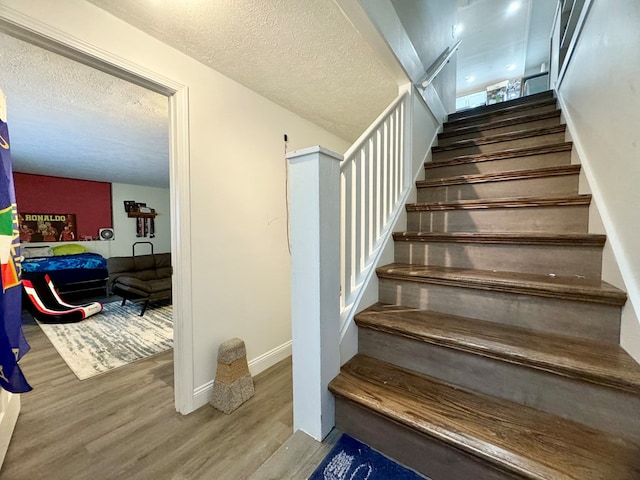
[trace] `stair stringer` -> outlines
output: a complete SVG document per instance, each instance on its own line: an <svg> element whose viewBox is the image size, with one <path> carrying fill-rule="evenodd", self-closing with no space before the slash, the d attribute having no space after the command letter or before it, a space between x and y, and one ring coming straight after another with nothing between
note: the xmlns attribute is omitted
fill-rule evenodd
<svg viewBox="0 0 640 480"><path fill-rule="evenodd" d="M571 164L578 164L582 166L579 178L579 194L592 194L589 212L589 233L604 234L608 237L603 250L602 271L602 279L614 286L627 292L628 300L622 309L620 323L620 345L640 364L640 317L637 312L640 308L640 286L633 280L629 263L621 240L611 217L607 214L606 201L594 175L590 162L590 158L579 137L576 133L576 129L560 92L556 94L562 111L561 122L567 124L566 141L573 142L573 149L571 153Z"/></svg>
<svg viewBox="0 0 640 480"><path fill-rule="evenodd" d="M372 258L368 273L364 276L360 293L350 307L351 314L346 318L341 318L340 334L340 365L344 364L358 352L358 328L354 321L355 314L374 304L379 301L378 278L375 272L378 267L393 262L394 252L393 232L406 230L407 215L405 205L409 202L415 202L417 197L417 187L416 182L424 179L425 172L424 164L432 162L432 147L437 145L438 135L443 130L443 123L438 114L434 113L423 97L414 89L412 100L411 122L412 130L411 134L412 150L411 155L413 162L412 182L398 201L387 227L378 241L379 245L377 252ZM417 143L416 136L429 138L427 142Z"/></svg>

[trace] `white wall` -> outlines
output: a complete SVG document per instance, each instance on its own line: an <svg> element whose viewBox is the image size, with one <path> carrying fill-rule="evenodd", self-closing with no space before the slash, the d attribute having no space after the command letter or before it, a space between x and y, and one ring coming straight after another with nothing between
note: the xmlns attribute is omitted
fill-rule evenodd
<svg viewBox="0 0 640 480"><path fill-rule="evenodd" d="M558 89L558 94L591 190L598 207L613 255L617 261L624 284L630 300L623 314L621 344L640 362L640 325L634 312L640 311L640 251L638 244L640 229L640 131L638 118L640 106L640 60L637 49L640 44L640 3L635 1L601 0L594 1L566 72ZM620 284L611 270L605 266L605 280Z"/></svg>
<svg viewBox="0 0 640 480"><path fill-rule="evenodd" d="M445 49L453 45L455 41L450 34L452 27L455 23L455 3L448 0L439 0L432 2L421 2L417 0L359 0L362 7L366 12L395 55L411 82L416 83L422 79L429 68ZM425 93L425 100L438 118L449 112L455 111L456 55L454 55Z"/></svg>
<svg viewBox="0 0 640 480"><path fill-rule="evenodd" d="M115 240L110 242L101 242L108 244L110 256L127 256L132 255L132 246L135 241L150 241L154 246L154 253L165 253L171 251L171 242L170 193L169 189L140 186L112 183L113 223ZM157 214L155 221L155 238L145 237L136 237L136 219L128 217L124 209L123 200L134 200L141 203L146 203L148 207L154 208ZM148 245L141 245L136 248L137 255L151 253Z"/></svg>
<svg viewBox="0 0 640 480"><path fill-rule="evenodd" d="M320 144L342 153L348 146L347 142L325 131L218 73L82 0L3 0L2 4L112 54L185 85L189 88L189 126L192 277L193 291L190 299L193 316L193 367L196 407L207 402L215 372L217 349L220 343L234 337L244 338L254 374L267 367L287 353L290 340L290 276L285 195L285 167L283 134L288 134L290 150Z"/></svg>
<svg viewBox="0 0 640 480"><path fill-rule="evenodd" d="M452 29L456 22L456 2L449 0L432 0L428 2L421 0L392 0L396 12L408 36L411 40L422 63L424 69L423 74L438 59L445 49L454 45L458 41L452 34ZM456 63L457 55L453 55L449 62L436 78L433 83L435 90L449 113L455 111L456 85Z"/></svg>

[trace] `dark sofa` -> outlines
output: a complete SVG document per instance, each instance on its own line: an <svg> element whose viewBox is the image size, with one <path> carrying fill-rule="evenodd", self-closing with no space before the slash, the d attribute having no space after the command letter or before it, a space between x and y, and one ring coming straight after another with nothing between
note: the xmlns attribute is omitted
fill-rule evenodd
<svg viewBox="0 0 640 480"><path fill-rule="evenodd" d="M170 253L161 253L127 257L112 257L107 259L107 267L109 275L109 291L123 298L122 306L128 300L142 301L143 305L140 315L144 315L150 301L170 299L172 286L171 282L172 270Z"/></svg>

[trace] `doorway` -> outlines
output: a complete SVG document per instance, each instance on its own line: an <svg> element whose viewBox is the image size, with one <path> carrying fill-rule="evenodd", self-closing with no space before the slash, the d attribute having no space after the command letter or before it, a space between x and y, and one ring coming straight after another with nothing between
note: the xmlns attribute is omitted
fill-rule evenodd
<svg viewBox="0 0 640 480"><path fill-rule="evenodd" d="M44 48L168 97L169 105L169 159L171 230L171 251L174 269L173 280L174 346L174 385L175 409L185 415L193 410L193 371L191 358L193 349L191 301L190 202L188 124L188 87L120 57L99 49L28 17L13 14L11 10L3 10L0 14L0 31Z"/></svg>

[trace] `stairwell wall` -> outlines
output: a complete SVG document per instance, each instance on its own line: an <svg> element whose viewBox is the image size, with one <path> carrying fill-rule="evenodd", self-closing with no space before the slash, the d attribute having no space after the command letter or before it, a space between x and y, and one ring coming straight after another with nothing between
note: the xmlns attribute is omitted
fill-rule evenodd
<svg viewBox="0 0 640 480"><path fill-rule="evenodd" d="M640 232L640 161L640 132L638 125L640 102L640 64L636 49L640 42L640 5L636 2L622 2L610 0L593 2L565 74L556 90L583 169L599 213L594 213L594 231L598 230L598 215L602 220L602 226L608 238L608 246L604 254L603 279L629 292L629 300L623 311L621 330L621 345L640 362L640 324L637 313L640 309L640 250L637 246Z"/></svg>
<svg viewBox="0 0 640 480"><path fill-rule="evenodd" d="M431 2L422 2L414 0L399 1L391 0L353 0L359 1L372 22L383 37L401 65L410 81L416 84L421 81L429 69L447 47L451 47L457 40L451 33L456 21L455 3L448 0L439 0ZM456 55L454 55L432 83L422 94L431 110L441 122L445 121L447 113L455 111L455 97Z"/></svg>

